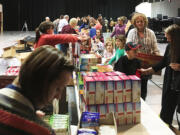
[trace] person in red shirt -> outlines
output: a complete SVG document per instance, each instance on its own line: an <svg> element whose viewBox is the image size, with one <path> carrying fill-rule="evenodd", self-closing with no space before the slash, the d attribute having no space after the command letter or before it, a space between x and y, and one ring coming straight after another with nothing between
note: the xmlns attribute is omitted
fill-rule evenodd
<svg viewBox="0 0 180 135"><path fill-rule="evenodd" d="M74 43L78 41L79 40L81 40L80 37L76 36L77 35L67 34L56 34L55 36L54 31L54 24L51 22L42 22L36 30L36 39L34 47L35 49L40 47L41 46L46 45L50 45L55 47L55 45L60 44L68 43L70 42Z"/></svg>

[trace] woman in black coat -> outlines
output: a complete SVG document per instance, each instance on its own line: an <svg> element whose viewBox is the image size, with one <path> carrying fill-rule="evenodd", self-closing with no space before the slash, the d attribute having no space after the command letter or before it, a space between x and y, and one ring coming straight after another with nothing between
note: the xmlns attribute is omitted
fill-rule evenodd
<svg viewBox="0 0 180 135"><path fill-rule="evenodd" d="M179 100L180 96L180 27L177 25L170 25L165 31L167 39L169 43L166 49L163 59L156 65L148 69L141 69L142 74L149 75L147 74L152 74L164 68L166 68L163 85L162 104L162 108L160 114L160 116L163 121L171 126L172 125L173 117L175 111L177 107L180 103Z"/></svg>

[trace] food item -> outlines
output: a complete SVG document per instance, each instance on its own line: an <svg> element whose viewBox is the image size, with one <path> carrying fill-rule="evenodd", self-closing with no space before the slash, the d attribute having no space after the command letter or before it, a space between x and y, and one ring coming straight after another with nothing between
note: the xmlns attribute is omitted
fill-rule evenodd
<svg viewBox="0 0 180 135"><path fill-rule="evenodd" d="M100 114L100 119L105 119L106 117L107 110L107 106L105 105L97 105L97 110Z"/></svg>
<svg viewBox="0 0 180 135"><path fill-rule="evenodd" d="M63 135L67 135L68 134L69 122L69 117L70 116L66 115L55 114L50 117L50 121L49 122L52 128L56 133L57 134Z"/></svg>
<svg viewBox="0 0 180 135"><path fill-rule="evenodd" d="M140 123L141 119L141 103L139 102L135 103L133 103L133 123L135 124Z"/></svg>
<svg viewBox="0 0 180 135"><path fill-rule="evenodd" d="M95 104L95 100L96 88L96 84L94 79L92 78L94 77L86 77L88 76L84 77L84 85L85 89L84 93L87 104L88 105L94 105Z"/></svg>
<svg viewBox="0 0 180 135"><path fill-rule="evenodd" d="M111 76L112 80L113 78L114 86L114 102L115 104L119 103L123 103L123 83L122 79L118 76Z"/></svg>
<svg viewBox="0 0 180 135"><path fill-rule="evenodd" d="M105 81L105 104L112 104L113 103L114 91L114 83L113 79L109 76L105 76L107 77L104 77Z"/></svg>
<svg viewBox="0 0 180 135"><path fill-rule="evenodd" d="M127 76L131 79L132 87L132 102L140 102L141 88L141 82L140 78L139 78L135 75L131 75L133 76Z"/></svg>
<svg viewBox="0 0 180 135"><path fill-rule="evenodd" d="M131 85L131 81L129 77L125 75L119 77L124 81L123 90L123 102L132 102L132 92Z"/></svg>
<svg viewBox="0 0 180 135"><path fill-rule="evenodd" d="M122 103L120 104L115 104L115 113L117 124L118 125L125 125L125 115L124 104Z"/></svg>
<svg viewBox="0 0 180 135"><path fill-rule="evenodd" d="M84 112L82 113L81 122L81 126L82 128L93 127L99 126L99 121L100 117L99 113L91 112Z"/></svg>
<svg viewBox="0 0 180 135"><path fill-rule="evenodd" d="M132 124L133 122L133 103L124 103L125 115L125 120L126 124Z"/></svg>
<svg viewBox="0 0 180 135"><path fill-rule="evenodd" d="M95 102L97 104L104 104L104 98L105 92L104 94L105 87L104 82L105 84L104 79L104 77L98 76L100 77L93 77L96 83L95 88L96 86L96 95L95 93L96 97Z"/></svg>
<svg viewBox="0 0 180 135"><path fill-rule="evenodd" d="M82 128L78 130L78 135L97 135L97 132L95 130L91 129Z"/></svg>

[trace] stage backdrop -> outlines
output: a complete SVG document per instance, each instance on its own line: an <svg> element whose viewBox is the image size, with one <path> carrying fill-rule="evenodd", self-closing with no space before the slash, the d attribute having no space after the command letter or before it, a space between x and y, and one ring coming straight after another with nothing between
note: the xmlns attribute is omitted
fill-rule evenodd
<svg viewBox="0 0 180 135"><path fill-rule="evenodd" d="M25 21L26 21L30 30L34 30L45 17L48 16L53 20L57 18L62 14L67 14L71 16L69 17L75 17L79 16L81 17L89 14L92 16L97 17L97 14L101 13L103 16L108 18L111 17L115 18L123 15L128 17L130 13L134 12L135 8L135 6L139 4L142 0L0 0L0 1L3 5L4 17L4 30L21 30Z"/></svg>

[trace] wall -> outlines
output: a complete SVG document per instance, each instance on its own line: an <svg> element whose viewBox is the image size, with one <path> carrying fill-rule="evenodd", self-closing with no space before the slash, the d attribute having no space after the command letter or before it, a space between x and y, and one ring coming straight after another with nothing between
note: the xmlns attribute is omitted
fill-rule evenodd
<svg viewBox="0 0 180 135"><path fill-rule="evenodd" d="M160 2L152 3L152 17L157 17L157 14L161 14L164 16L168 15L166 16L170 17L177 17L178 15L178 8L180 8L180 0L171 0L171 2L168 1L170 0L166 0L162 2Z"/></svg>
<svg viewBox="0 0 180 135"><path fill-rule="evenodd" d="M95 17L100 13L105 17L109 18L111 17L116 18L123 15L128 17L131 13L135 11L135 6L141 2L143 1L141 0L1 0L3 5L4 19L4 29L7 30L15 30L13 31L21 30L25 21L26 21L28 26L29 30L33 30L43 21L46 16L50 17L52 21L57 18L62 14L67 14L71 16L69 17L75 17L79 16L81 17L89 14Z"/></svg>
<svg viewBox="0 0 180 135"><path fill-rule="evenodd" d="M143 3L142 3L137 6L136 5L135 11L141 13L145 14L147 17L151 17L152 12L151 14L151 12L152 8L151 10L152 6L151 8L151 3L145 2Z"/></svg>

